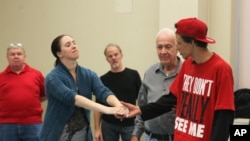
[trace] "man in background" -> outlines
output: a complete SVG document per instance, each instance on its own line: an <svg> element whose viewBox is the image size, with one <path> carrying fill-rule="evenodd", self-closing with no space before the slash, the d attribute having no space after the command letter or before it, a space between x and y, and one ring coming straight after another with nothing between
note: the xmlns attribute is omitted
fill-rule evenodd
<svg viewBox="0 0 250 141"><path fill-rule="evenodd" d="M156 49L159 60L159 62L149 67L145 73L143 81L138 97L138 105L144 105L151 102L155 102L158 99L163 95L169 94L169 87L172 82L175 78L179 71L181 67L182 63L181 59L177 56L178 50L176 45L177 45L176 39L174 31L168 28L162 28L158 33L156 37ZM131 141L139 141L142 134L144 131L144 141L169 141L173 140L175 114L174 110L167 113L153 119L144 122L141 117L142 116L137 116L135 121L136 123L135 127Z"/></svg>
<svg viewBox="0 0 250 141"><path fill-rule="evenodd" d="M123 66L122 62L123 54L121 48L116 44L111 43L107 45L104 51L104 54L108 63L110 64L110 71L100 77L105 86L107 86L116 96L119 100L128 102L129 103L136 104L136 101L141 84L141 79L139 74L136 70L128 68ZM95 137L96 141L119 141L120 136L123 141L130 141L131 135L134 128L134 118L124 119L125 120L120 120L116 118L112 115L108 115L98 112L94 112L95 133Z"/></svg>
<svg viewBox="0 0 250 141"><path fill-rule="evenodd" d="M22 44L18 43L16 44L11 44L7 49L7 59L9 64L4 71L0 73L0 136L0 141L40 141L38 136L41 128L42 118L42 114L43 110L41 104L41 102L45 100L44 77L40 71L31 67L26 62L25 64L26 54Z"/></svg>

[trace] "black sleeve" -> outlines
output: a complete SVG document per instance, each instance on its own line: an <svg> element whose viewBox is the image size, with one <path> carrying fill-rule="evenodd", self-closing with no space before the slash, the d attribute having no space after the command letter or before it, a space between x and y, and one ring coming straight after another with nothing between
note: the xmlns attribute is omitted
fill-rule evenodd
<svg viewBox="0 0 250 141"><path fill-rule="evenodd" d="M140 76L138 72L136 72L136 100L138 97L139 91L142 84L142 82Z"/></svg>
<svg viewBox="0 0 250 141"><path fill-rule="evenodd" d="M140 107L141 112L142 112L141 116L144 121L147 120L154 118L163 114L170 111L176 104L177 99L171 92L167 95L164 95L160 97L157 101L153 103L149 103L145 105L141 106Z"/></svg>
<svg viewBox="0 0 250 141"><path fill-rule="evenodd" d="M215 114L212 129L211 141L228 141L229 135L229 131L230 125L234 124L233 123L234 117L234 111L230 110L217 110L219 111L215 111Z"/></svg>

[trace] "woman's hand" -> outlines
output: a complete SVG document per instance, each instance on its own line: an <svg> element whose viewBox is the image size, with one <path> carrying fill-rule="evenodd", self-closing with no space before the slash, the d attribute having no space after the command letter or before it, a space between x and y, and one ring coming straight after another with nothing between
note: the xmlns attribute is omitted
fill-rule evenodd
<svg viewBox="0 0 250 141"><path fill-rule="evenodd" d="M141 110L140 110L139 106L138 106L128 103L121 101L122 104L126 107L127 107L127 108L129 111L128 116L127 114L126 118L136 117L134 116L139 115L141 114Z"/></svg>
<svg viewBox="0 0 250 141"><path fill-rule="evenodd" d="M122 120L124 119L122 118L126 118L128 116L129 112L128 108L124 106L121 106L117 107L113 107L115 108L114 112L114 116L119 119Z"/></svg>

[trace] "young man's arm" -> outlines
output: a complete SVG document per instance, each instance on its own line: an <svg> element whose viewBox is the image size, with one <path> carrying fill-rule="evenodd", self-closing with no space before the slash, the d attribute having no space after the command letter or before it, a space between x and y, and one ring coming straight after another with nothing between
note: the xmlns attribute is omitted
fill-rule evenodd
<svg viewBox="0 0 250 141"><path fill-rule="evenodd" d="M139 106L141 111L141 116L144 121L147 120L154 118L163 114L170 111L173 107L175 107L177 100L176 96L174 96L171 92L167 95L164 95L159 98L156 102L147 104L142 106Z"/></svg>
<svg viewBox="0 0 250 141"><path fill-rule="evenodd" d="M215 114L213 124L212 130L211 141L228 141L229 135L229 126L233 124L234 116L234 111L230 110L218 110L214 112L216 113Z"/></svg>

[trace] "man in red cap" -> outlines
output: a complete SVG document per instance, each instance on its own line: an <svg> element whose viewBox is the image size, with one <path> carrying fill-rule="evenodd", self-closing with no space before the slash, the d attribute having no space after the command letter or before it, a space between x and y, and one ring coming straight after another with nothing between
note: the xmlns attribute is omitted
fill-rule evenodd
<svg viewBox="0 0 250 141"><path fill-rule="evenodd" d="M185 18L187 19L182 19L175 24L176 30L177 45L180 53L185 60L179 73L170 87L170 94L162 96L157 102L148 104L143 106L135 106L130 104L122 103L129 108L130 112L128 118L140 114L144 121L153 118L171 110L172 106L171 105L176 103L176 115L175 124L174 141L227 141L229 136L229 126L233 123L234 113L233 77L231 66L216 53L209 51L207 47L208 43L215 43L214 39L207 37L207 25L202 21L196 18Z"/></svg>

